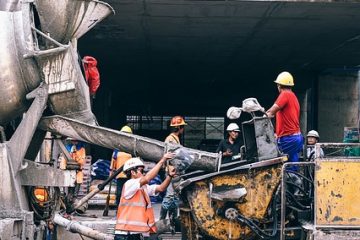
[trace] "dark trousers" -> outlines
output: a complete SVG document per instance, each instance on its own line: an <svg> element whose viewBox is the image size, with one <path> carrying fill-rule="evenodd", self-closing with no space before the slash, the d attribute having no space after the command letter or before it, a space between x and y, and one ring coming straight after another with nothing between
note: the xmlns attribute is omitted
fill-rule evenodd
<svg viewBox="0 0 360 240"><path fill-rule="evenodd" d="M122 191L123 186L127 180L126 178L118 178L117 180L116 195L116 204L118 207L118 203L119 204Z"/></svg>
<svg viewBox="0 0 360 240"><path fill-rule="evenodd" d="M143 234L136 234L122 235L116 234L114 240L142 240L145 238L141 235Z"/></svg>

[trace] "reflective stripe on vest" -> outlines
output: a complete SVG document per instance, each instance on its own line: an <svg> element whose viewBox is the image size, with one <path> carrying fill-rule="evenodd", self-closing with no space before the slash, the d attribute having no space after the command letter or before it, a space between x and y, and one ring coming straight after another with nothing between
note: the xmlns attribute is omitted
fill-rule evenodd
<svg viewBox="0 0 360 240"><path fill-rule="evenodd" d="M115 230L123 231L140 232L149 232L153 233L156 232L155 221L154 213L152 208L150 199L147 193L143 189L139 189L134 195L131 199L125 199L124 196L121 197L119 206L118 207L117 221L116 223ZM124 188L123 191L124 194Z"/></svg>

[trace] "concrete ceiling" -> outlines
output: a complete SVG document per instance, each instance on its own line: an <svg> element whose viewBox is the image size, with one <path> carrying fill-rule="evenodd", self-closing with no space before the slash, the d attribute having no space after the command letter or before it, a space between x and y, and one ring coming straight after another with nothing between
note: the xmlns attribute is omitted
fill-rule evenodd
<svg viewBox="0 0 360 240"><path fill-rule="evenodd" d="M268 107L276 97L276 88L272 82L280 71L287 70L295 75L296 91L300 92L310 87L319 73L329 68L348 68L357 67L360 63L360 3L353 1L325 1L321 2L287 1L196 1L161 0L113 0L107 2L115 9L116 15L109 17L78 41L81 55L92 55L98 59L102 78L102 87L98 95L103 98L115 109L120 107L128 113L149 111L153 114L170 114L174 113L198 115L208 113L219 115L231 105L239 105L245 97L257 97L264 106Z"/></svg>

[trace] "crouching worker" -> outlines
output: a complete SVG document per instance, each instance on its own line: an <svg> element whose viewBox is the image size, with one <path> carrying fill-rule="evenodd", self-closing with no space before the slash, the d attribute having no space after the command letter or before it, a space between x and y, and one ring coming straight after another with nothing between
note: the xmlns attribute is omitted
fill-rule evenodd
<svg viewBox="0 0 360 240"><path fill-rule="evenodd" d="M175 156L171 153L166 153L153 168L144 176L144 163L138 158L131 158L125 162L123 169L128 179L124 185L117 213L117 220L115 228L115 240L140 240L152 233L156 232L154 213L149 196L154 196L161 192L165 191L170 183L172 178L175 174L175 169L168 173L168 175L164 181L159 185L148 185L151 179L155 178L164 163Z"/></svg>

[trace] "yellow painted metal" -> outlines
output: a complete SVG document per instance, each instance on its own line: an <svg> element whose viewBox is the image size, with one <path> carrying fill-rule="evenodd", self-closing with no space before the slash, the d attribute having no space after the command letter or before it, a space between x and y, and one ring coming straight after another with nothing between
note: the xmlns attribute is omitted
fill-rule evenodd
<svg viewBox="0 0 360 240"><path fill-rule="evenodd" d="M253 235L252 231L247 227L236 222L225 219L217 214L216 210L225 204L222 202L218 202L210 201L209 192L209 183L213 183L213 189L244 187L248 191L244 201L235 204L235 206L240 213L246 217L261 220L265 215L272 198L274 192L279 184L281 176L281 168L282 164L277 164L268 167L235 172L230 174L217 176L209 179L196 182L189 192L187 198L192 210L192 215L197 226L206 235L215 239L247 239Z"/></svg>
<svg viewBox="0 0 360 240"><path fill-rule="evenodd" d="M359 180L360 174L360 161L344 160L338 159L322 161L317 161L315 188L316 193L315 194L316 198L315 202L316 214L316 225L329 225L333 226L338 225L350 225L348 226L360 225L360 206L359 202L360 184Z"/></svg>

